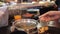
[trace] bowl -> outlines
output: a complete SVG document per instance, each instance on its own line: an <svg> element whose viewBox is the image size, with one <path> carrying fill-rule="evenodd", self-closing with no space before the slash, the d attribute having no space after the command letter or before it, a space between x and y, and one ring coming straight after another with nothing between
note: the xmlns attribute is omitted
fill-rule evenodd
<svg viewBox="0 0 60 34"><path fill-rule="evenodd" d="M36 28L38 22L36 20L32 19L20 19L22 20L18 20L14 22L14 24L17 30L22 30L23 31L31 29Z"/></svg>

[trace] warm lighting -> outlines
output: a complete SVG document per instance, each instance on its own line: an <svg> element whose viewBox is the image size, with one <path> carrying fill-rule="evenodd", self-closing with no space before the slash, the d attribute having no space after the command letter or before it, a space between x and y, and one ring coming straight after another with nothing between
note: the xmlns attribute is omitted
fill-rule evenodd
<svg viewBox="0 0 60 34"><path fill-rule="evenodd" d="M46 0L49 2L50 2L50 0Z"/></svg>
<svg viewBox="0 0 60 34"><path fill-rule="evenodd" d="M36 3L34 0L32 3Z"/></svg>
<svg viewBox="0 0 60 34"><path fill-rule="evenodd" d="M44 5L45 3L45 1L39 1L39 3L40 5Z"/></svg>
<svg viewBox="0 0 60 34"><path fill-rule="evenodd" d="M18 0L15 0L16 3Z"/></svg>

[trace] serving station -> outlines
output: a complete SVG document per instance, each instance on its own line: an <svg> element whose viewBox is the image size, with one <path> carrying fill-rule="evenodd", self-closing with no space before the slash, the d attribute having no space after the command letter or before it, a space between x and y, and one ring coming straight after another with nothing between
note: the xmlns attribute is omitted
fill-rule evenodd
<svg viewBox="0 0 60 34"><path fill-rule="evenodd" d="M36 3L34 0L33 2L21 2L21 3L17 3L12 5L8 5L9 6L5 5L3 7L0 7L0 27L3 27L3 28L0 28L1 30L0 30L0 33L2 33L2 34L60 34L60 27L59 26L60 26L60 23L59 20L53 21L52 20L47 22L42 21L39 19L39 16L41 16L43 14L49 11L57 11L57 7L55 3L55 1L49 1L49 0L48 1L45 1L45 0L42 1L37 1ZM7 28L6 27L4 28L4 26L8 26ZM5 29L6 28L6 29ZM3 30L2 30L3 29ZM4 33L3 33L4 32Z"/></svg>

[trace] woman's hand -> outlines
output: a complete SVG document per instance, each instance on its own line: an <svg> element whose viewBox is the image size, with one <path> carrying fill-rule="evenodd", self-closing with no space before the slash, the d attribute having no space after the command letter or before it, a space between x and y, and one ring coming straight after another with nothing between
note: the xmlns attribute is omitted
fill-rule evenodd
<svg viewBox="0 0 60 34"><path fill-rule="evenodd" d="M45 22L52 20L56 20L60 18L60 11L50 11L46 13L40 16L39 15L39 20L42 21L47 21Z"/></svg>

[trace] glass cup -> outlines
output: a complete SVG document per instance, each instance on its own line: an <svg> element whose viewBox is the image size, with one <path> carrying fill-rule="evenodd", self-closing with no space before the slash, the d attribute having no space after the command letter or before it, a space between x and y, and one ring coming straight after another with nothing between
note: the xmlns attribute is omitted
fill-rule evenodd
<svg viewBox="0 0 60 34"><path fill-rule="evenodd" d="M41 34L48 30L48 23L46 22L47 23L43 22L40 21L40 24L39 22L37 26L38 34Z"/></svg>

